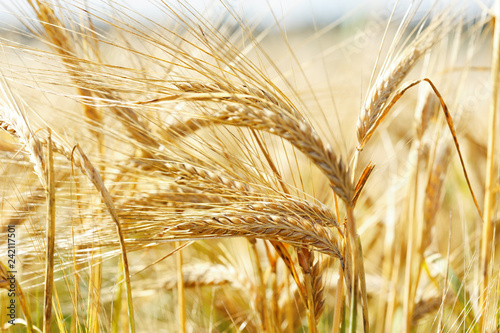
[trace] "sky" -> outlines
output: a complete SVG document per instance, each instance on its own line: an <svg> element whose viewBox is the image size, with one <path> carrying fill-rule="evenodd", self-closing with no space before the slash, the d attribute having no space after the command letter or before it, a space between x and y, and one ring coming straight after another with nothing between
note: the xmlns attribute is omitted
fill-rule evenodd
<svg viewBox="0 0 500 333"><path fill-rule="evenodd" d="M279 17L285 16L285 23L288 28L296 26L310 26L314 23L326 24L353 11L357 13L363 10L367 14L378 12L390 12L397 0L290 0L286 1L278 0L255 0L251 1L235 0L224 0L229 4L240 14L244 13L248 18L257 17L266 20L273 20L270 9ZM157 6L161 0L58 0L62 3L68 3L83 6L87 6L95 8L104 8L106 3L113 3L115 7L125 6L154 20L162 19L161 11ZM11 13L14 12L19 13L18 7L26 8L26 0L0 0L0 24L14 24L16 21ZM447 4L454 3L459 6L468 6L468 12L475 16L481 6L490 7L493 0L440 0L439 4ZM201 12L206 8L213 6L221 6L221 0L186 0L190 5ZM420 12L424 12L438 1L433 0L421 0ZM399 0L398 5L402 10L408 8L412 3L419 2L418 0ZM179 5L177 0L162 0L175 7Z"/></svg>

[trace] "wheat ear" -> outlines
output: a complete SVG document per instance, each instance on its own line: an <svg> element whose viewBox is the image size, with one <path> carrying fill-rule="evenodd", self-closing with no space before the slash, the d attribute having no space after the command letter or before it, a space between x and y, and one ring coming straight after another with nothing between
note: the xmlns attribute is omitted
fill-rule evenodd
<svg viewBox="0 0 500 333"><path fill-rule="evenodd" d="M358 150L362 150L372 135L376 127L381 116L390 105L388 105L389 100L400 84L414 66L421 56L427 52L448 30L446 24L453 15L448 12L443 12L435 21L430 23L417 37L402 50L398 58L392 61L390 66L386 67L380 74L371 88L366 98L358 118L356 129L358 141Z"/></svg>
<svg viewBox="0 0 500 333"><path fill-rule="evenodd" d="M2 100L0 107L0 127L19 140L23 144L23 148L28 152L30 160L34 166L34 170L45 189L47 185L46 178L46 163L41 144L37 136L30 128L26 120L17 108L12 105L8 105Z"/></svg>
<svg viewBox="0 0 500 333"><path fill-rule="evenodd" d="M414 45L388 68L377 80L367 96L366 101L359 115L357 123L357 127L358 149L361 150L373 134L374 127L383 111L390 97L420 57L430 46L430 44L425 44L421 45Z"/></svg>
<svg viewBox="0 0 500 333"><path fill-rule="evenodd" d="M254 211L232 210L226 208L224 213L204 212L194 215L185 214L181 217L173 217L163 221L162 230L153 238L157 240L166 239L199 239L227 237L254 237L287 243L299 247L310 247L315 250L343 260L337 245L337 238L331 229L309 220L293 216L288 212L283 212L279 215L260 214ZM141 239L141 234L138 229L132 229L136 238ZM126 229L127 234L131 229Z"/></svg>
<svg viewBox="0 0 500 333"><path fill-rule="evenodd" d="M289 142L313 161L328 178L336 194L346 202L350 202L353 197L353 188L348 167L344 163L340 157L335 154L330 145L323 142L318 134L295 109L264 90L246 86L240 87L236 86L226 87L221 84L212 83L212 84L190 82L186 83L174 83L178 89L171 92L168 96L147 101L132 103L138 105L156 104L163 102L183 101L195 103L200 106L202 114L190 119L175 119L167 128L164 137L169 140L175 137L188 134L200 128L213 124L221 124L261 130L281 137ZM210 106L207 102L216 102L218 105L216 109Z"/></svg>
<svg viewBox="0 0 500 333"><path fill-rule="evenodd" d="M277 113L267 109L259 109L252 107L233 105L227 105L224 110L220 110L206 116L215 122L235 126L243 126L268 132L277 135L289 142L313 161L327 177L330 181L332 187L336 194L345 201L348 202L353 198L353 189L348 168L344 163L340 157L336 155L329 144L325 145L314 129L306 122L297 120L284 113Z"/></svg>
<svg viewBox="0 0 500 333"><path fill-rule="evenodd" d="M47 3L36 1L37 7L32 1L28 1L30 5L37 15L39 21L42 25L45 32L44 39L50 43L50 45L59 55L73 81L78 84L78 79L82 69L79 63L80 59L75 56L75 50L76 40L74 40L69 32L70 30L64 27L63 23L57 16L51 6ZM93 106L88 104L82 104L83 110L85 115L85 119L93 128L98 127L90 130L102 145L103 135L101 130L103 117L99 110ZM91 90L84 87L85 86L78 85L77 88L78 93L85 98L92 98L92 94Z"/></svg>

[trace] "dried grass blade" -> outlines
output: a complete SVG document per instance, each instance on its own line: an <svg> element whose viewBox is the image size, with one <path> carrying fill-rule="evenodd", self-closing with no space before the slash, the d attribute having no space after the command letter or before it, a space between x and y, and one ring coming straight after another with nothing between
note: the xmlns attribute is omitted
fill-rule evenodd
<svg viewBox="0 0 500 333"><path fill-rule="evenodd" d="M476 197L472 188L462 155L453 123L453 121L446 104L440 93L430 79L426 78L422 80L428 82L438 98L440 102L449 128L452 135L453 139L460 161L465 178L470 192L479 215L483 220L483 216L479 207Z"/></svg>

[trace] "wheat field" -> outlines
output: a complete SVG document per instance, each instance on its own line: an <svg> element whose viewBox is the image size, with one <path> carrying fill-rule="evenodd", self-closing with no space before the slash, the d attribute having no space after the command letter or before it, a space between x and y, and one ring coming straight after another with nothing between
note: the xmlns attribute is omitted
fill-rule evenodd
<svg viewBox="0 0 500 333"><path fill-rule="evenodd" d="M112 0L98 4L77 0L27 0L8 11L19 23L2 25L0 38L0 331L22 332L499 332L500 289L497 220L499 180L497 121L500 62L500 2L454 1L419 7L419 2L387 4L369 11L359 8L339 16L325 14L310 1L312 24L294 25L286 18L302 7L271 1L258 12L246 12L239 2L214 1L209 3L151 0L156 12L151 16Z"/></svg>

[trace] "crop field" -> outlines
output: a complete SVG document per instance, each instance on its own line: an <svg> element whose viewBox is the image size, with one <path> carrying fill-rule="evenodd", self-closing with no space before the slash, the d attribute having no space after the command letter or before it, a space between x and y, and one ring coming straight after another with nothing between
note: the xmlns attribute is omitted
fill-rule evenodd
<svg viewBox="0 0 500 333"><path fill-rule="evenodd" d="M302 4L270 1L250 10L237 1L144 1L155 9L146 13L114 0L99 2L79 0L25 0L5 10L16 23L6 20L0 30L0 332L496 332L500 330L500 286L498 249L499 165L498 129L500 60L500 1L437 1L430 7L415 1L369 7L368 2L342 14L321 1Z"/></svg>

